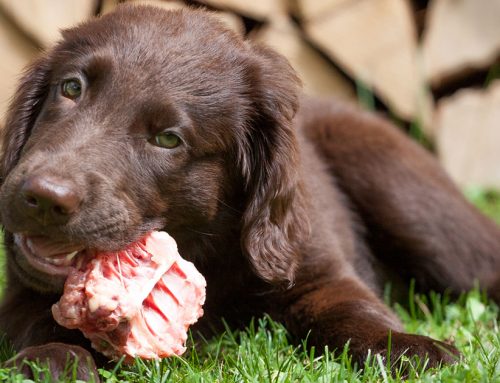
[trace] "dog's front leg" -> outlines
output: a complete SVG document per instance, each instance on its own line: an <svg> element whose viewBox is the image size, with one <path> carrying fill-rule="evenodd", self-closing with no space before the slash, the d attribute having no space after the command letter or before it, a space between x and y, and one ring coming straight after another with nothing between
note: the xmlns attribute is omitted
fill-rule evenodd
<svg viewBox="0 0 500 383"><path fill-rule="evenodd" d="M5 335L19 353L2 365L9 367L17 367L18 371L29 378L34 378L32 370L27 362L39 362L46 365L53 379L75 378L80 380L98 382L99 378L93 356L85 349L76 344L89 344L78 331L63 328L54 321L50 309L54 299L49 296L40 294L24 287L13 276L10 280L11 284L6 292L0 307L0 335ZM18 284L12 284L14 280Z"/></svg>
<svg viewBox="0 0 500 383"><path fill-rule="evenodd" d="M458 359L459 353L453 346L424 336L407 334L402 331L402 325L391 311L360 281L353 276L339 280L322 282L317 281L312 285L295 287L291 292L293 299L288 308L285 322L292 334L303 338L308 337L309 344L323 349L326 345L332 350L342 351L346 343L349 342L349 349L354 361L361 365L364 361L369 352L387 358L389 347L388 343L390 339L390 359L391 365L396 366L399 359L403 354L409 357L416 356L429 359L428 367L434 367L442 363L452 363Z"/></svg>

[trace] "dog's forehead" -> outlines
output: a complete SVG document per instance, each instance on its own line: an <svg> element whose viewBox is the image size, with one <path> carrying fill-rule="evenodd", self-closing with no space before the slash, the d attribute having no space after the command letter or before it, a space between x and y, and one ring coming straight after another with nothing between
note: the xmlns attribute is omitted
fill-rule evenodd
<svg viewBox="0 0 500 383"><path fill-rule="evenodd" d="M121 6L114 12L80 25L71 29L63 31L63 39L59 51L76 53L81 55L98 50L109 50L123 66L129 63L146 65L153 62L159 62L167 66L173 62L178 67L185 67L192 68L204 62L207 68L221 67L222 62L235 57L235 53L245 48L245 44L242 38L232 31L227 29L214 17L207 12L192 10L182 10L170 11L148 6Z"/></svg>
<svg viewBox="0 0 500 383"><path fill-rule="evenodd" d="M51 60L55 69L52 74L54 84L77 73L83 73L89 80L89 102L82 105L82 114L87 120L91 115L97 121L108 121L111 115L113 121L108 124L99 124L114 129L128 129L126 124L119 121L133 121L148 116L161 115L160 121L164 124L165 109L173 105L186 113L198 132L213 135L231 137L236 129L242 129L251 108L247 57L249 47L245 41L235 33L226 29L219 21L201 11L170 11L149 7L123 6L118 11L63 32L64 39L56 48ZM233 121L241 121L237 128Z"/></svg>
<svg viewBox="0 0 500 383"><path fill-rule="evenodd" d="M115 12L63 32L64 40L56 47L57 67L61 68L61 75L73 69L87 73L93 69L97 74L111 74L119 81L114 81L114 86L121 85L134 88L135 93L144 92L162 94L166 92L172 97L179 93L185 100L186 95L192 99L205 98L226 94L231 97L234 90L241 89L241 84L244 80L246 67L245 61L247 45L240 36L229 30L216 19L206 12L191 10L168 11L152 7L122 6Z"/></svg>

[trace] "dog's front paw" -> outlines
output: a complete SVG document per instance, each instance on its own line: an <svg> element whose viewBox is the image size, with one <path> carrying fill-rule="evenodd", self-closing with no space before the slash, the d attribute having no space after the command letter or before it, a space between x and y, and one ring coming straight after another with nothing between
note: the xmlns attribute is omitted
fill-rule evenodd
<svg viewBox="0 0 500 383"><path fill-rule="evenodd" d="M394 369L399 367L402 355L411 358L417 356L423 363L426 359L428 360L426 368L432 368L437 367L442 364L452 364L457 362L460 358L461 354L455 347L449 344L424 336L394 332L389 336L380 339L375 345L373 349L373 353L382 355L386 359L389 355L390 359L390 364Z"/></svg>
<svg viewBox="0 0 500 383"><path fill-rule="evenodd" d="M27 347L5 363L5 367L15 367L25 376L32 379L36 378L29 362L37 362L47 365L52 379L68 381L81 380L87 382L99 382L98 374L94 360L90 353L81 347L62 343L49 343L39 346ZM39 375L38 378L45 379L45 377ZM42 371L40 375L44 375Z"/></svg>

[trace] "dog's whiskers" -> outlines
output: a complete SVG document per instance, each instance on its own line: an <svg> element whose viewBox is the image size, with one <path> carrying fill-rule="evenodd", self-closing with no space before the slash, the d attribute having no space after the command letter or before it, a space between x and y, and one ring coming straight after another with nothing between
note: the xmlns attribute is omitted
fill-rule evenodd
<svg viewBox="0 0 500 383"><path fill-rule="evenodd" d="M243 213L239 210L230 205L224 201L216 197L216 200L223 205L227 207L235 212L239 214L241 214Z"/></svg>
<svg viewBox="0 0 500 383"><path fill-rule="evenodd" d="M218 235L218 234L213 233L209 233L196 230L191 228L187 228L187 230L188 230L195 233L207 236L214 237Z"/></svg>

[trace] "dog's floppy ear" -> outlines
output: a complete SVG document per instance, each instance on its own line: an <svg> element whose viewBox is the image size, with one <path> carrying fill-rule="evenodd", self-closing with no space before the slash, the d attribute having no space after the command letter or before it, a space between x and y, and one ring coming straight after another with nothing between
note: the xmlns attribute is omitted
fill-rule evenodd
<svg viewBox="0 0 500 383"><path fill-rule="evenodd" d="M49 75L50 69L48 61L45 57L41 57L30 65L25 72L23 76L12 100L6 117L3 135L1 169L1 183L16 164L19 159L21 151L28 138L34 123L40 111L49 89L50 85Z"/></svg>
<svg viewBox="0 0 500 383"><path fill-rule="evenodd" d="M246 184L247 202L243 217L242 246L249 258L253 268L262 279L272 284L293 283L295 269L300 259L301 246L309 231L309 225L306 212L305 201L299 175L299 159L298 144L291 122L298 107L298 95L300 82L295 73L285 58L269 49L261 46L253 46L248 82L251 89L250 96L255 112L247 132L245 143L240 146L241 150L239 158Z"/></svg>

